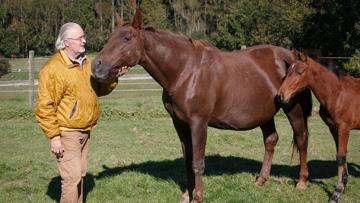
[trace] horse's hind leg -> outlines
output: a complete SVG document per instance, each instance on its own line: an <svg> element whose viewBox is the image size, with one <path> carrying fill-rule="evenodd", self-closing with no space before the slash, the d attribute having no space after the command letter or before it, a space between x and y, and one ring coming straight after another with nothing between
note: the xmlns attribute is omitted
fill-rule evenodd
<svg viewBox="0 0 360 203"><path fill-rule="evenodd" d="M337 185L335 191L332 195L329 200L329 202L337 202L344 190L346 186L348 178L348 174L346 160L347 147L349 136L349 129L345 126L338 126L341 128L337 128L338 125L334 122L329 113L321 104L319 113L322 119L327 125L334 139L334 141L336 145L336 150L337 152L336 159L338 166L338 180Z"/></svg>
<svg viewBox="0 0 360 203"><path fill-rule="evenodd" d="M299 180L296 186L298 188L302 189L306 188L306 184L307 180L309 174L307 164L307 154L308 138L307 117L305 117L302 109L300 105L298 104L297 104L292 107L292 109L288 111L284 110L288 118L290 123L293 130L294 143L294 147L296 146L299 151L300 161L300 167Z"/></svg>
<svg viewBox="0 0 360 203"><path fill-rule="evenodd" d="M277 144L278 139L278 135L276 131L275 126L274 120L272 117L272 119L263 125L260 126L261 129L263 134L263 139L265 147L265 153L260 174L256 181L256 186L260 186L264 184L267 180L269 176L271 168L272 160L276 144Z"/></svg>
<svg viewBox="0 0 360 203"><path fill-rule="evenodd" d="M195 178L194 173L192 169L192 165L193 157L192 152L191 135L191 131L189 125L180 121L175 118L173 118L173 123L174 125L180 140L181 141L181 145L186 168L187 180L186 190L182 196L180 200L180 203L187 203L191 201L193 197L192 193L195 187Z"/></svg>

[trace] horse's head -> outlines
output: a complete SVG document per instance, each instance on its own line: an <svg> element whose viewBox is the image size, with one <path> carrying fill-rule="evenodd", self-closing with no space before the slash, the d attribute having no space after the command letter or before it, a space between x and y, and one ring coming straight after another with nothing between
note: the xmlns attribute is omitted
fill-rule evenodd
<svg viewBox="0 0 360 203"><path fill-rule="evenodd" d="M292 65L288 72L286 77L281 86L279 90L278 95L280 99L283 103L287 103L293 96L307 87L309 82L309 77L310 77L308 72L309 66L309 61L307 55L302 52L299 52L295 50L293 50L293 54L296 58L296 62Z"/></svg>
<svg viewBox="0 0 360 203"><path fill-rule="evenodd" d="M142 25L142 21L141 10L137 9L133 19L132 23L124 24L122 18L116 13L116 22L117 26L116 30L112 34L103 48L98 54L92 63L92 73L95 78L100 81L105 81L111 78L115 77L118 72L122 67L126 66L130 67L138 64L142 56L142 51L144 46L144 42L143 38L141 34Z"/></svg>

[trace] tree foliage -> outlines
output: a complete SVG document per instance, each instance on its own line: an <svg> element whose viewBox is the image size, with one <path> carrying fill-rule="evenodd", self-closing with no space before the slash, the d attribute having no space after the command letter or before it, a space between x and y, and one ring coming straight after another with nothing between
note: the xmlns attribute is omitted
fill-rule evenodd
<svg viewBox="0 0 360 203"><path fill-rule="evenodd" d="M255 1L241 0L143 0L141 6L143 13L145 25L182 33L195 38L200 38L208 40L221 49L228 50L238 49L243 45L250 46L264 43L282 46L289 48L293 47L318 50L323 55L351 56L360 45L360 1L356 0L259 0ZM70 21L78 23L84 28L87 39L87 50L92 51L99 51L113 30L113 11L118 12L126 21L130 21L135 11L136 0L0 0L0 55L9 56L14 54L25 57L30 49L35 50L36 55L50 55L54 50L54 43L61 25Z"/></svg>
<svg viewBox="0 0 360 203"><path fill-rule="evenodd" d="M360 77L360 49L357 49L354 54L347 63L344 64L344 68L351 74L355 76Z"/></svg>
<svg viewBox="0 0 360 203"><path fill-rule="evenodd" d="M10 64L8 60L6 59L0 59L0 77L1 77L6 74L10 72L11 65Z"/></svg>

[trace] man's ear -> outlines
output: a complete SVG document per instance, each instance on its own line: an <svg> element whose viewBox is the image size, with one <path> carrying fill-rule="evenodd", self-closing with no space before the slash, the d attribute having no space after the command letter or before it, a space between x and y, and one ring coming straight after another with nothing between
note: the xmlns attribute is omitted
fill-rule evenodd
<svg viewBox="0 0 360 203"><path fill-rule="evenodd" d="M68 40L63 40L64 46L67 47L69 46L69 44Z"/></svg>

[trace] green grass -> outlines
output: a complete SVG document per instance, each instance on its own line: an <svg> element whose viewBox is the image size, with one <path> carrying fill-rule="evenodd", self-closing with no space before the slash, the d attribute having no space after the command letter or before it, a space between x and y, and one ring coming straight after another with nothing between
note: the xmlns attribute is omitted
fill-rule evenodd
<svg viewBox="0 0 360 203"><path fill-rule="evenodd" d="M181 155L180 143L169 117L162 106L160 90L152 92L115 92L101 99L102 116L97 126L92 133L88 173L85 186L87 202L178 202L186 184L184 165ZM287 120L282 116L276 117L276 123L280 138L275 153L270 180L262 187L257 189L254 185L255 178L259 173L264 152L260 129L239 132L220 130L209 128L208 141L206 151L206 166L204 180L204 202L326 202L333 191L337 180L337 170L335 160L335 146L327 128L316 113L310 118L309 164L310 178L307 190L298 190L294 188L298 175L298 160L296 155L291 163L291 149L292 133ZM50 153L49 144L35 120L30 109L26 105L26 94L15 94L0 97L0 127L1 131L0 150L0 202L51 202L59 199L60 191L60 181L57 171L55 158ZM360 131L351 131L348 150L349 181L346 192L341 198L341 202L360 202Z"/></svg>

